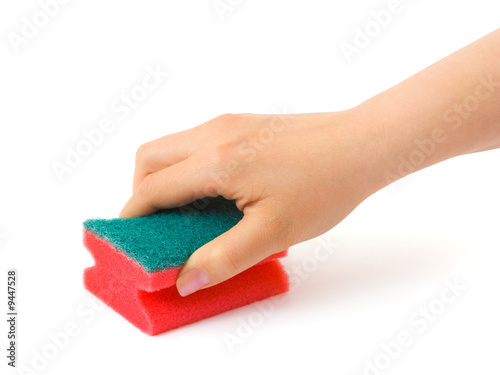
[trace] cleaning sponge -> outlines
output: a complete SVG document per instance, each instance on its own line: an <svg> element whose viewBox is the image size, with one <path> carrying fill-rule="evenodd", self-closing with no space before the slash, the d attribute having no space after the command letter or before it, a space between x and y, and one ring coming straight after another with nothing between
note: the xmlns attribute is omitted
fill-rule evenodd
<svg viewBox="0 0 500 375"><path fill-rule="evenodd" d="M185 297L178 295L175 283L180 267L195 250L231 228L243 217L233 202L218 197L205 199L183 207L161 211L149 216L130 219L92 219L84 222L84 244L95 258L95 266L86 269L84 273L84 284L87 289L144 332L153 335L256 301L287 291L289 287L288 276L277 258L285 256L286 250L274 255L234 277L213 287L207 288Z"/></svg>

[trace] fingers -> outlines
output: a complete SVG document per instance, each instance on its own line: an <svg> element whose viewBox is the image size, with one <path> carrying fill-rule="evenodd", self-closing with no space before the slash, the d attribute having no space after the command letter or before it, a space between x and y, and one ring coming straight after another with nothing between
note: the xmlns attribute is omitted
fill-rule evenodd
<svg viewBox="0 0 500 375"><path fill-rule="evenodd" d="M146 143L139 147L136 154L136 162L133 185L133 191L135 191L146 177L151 174L173 165L186 159L200 150L200 146L210 144L210 140L222 134L219 127L213 126L235 121L234 115L222 115L195 127L159 138L153 141Z"/></svg>
<svg viewBox="0 0 500 375"><path fill-rule="evenodd" d="M139 147L136 153L136 160L133 184L133 191L135 191L144 179L147 176L184 160L192 153L190 148L192 144L187 137L186 131L181 132L165 136L153 141L144 144Z"/></svg>
<svg viewBox="0 0 500 375"><path fill-rule="evenodd" d="M195 158L188 158L178 163L154 173L147 175L141 182L122 210L119 216L129 218L140 216L145 216L153 213L160 209L182 206L202 197L217 195L216 193L208 189L210 187L207 174L202 171L200 164L195 161Z"/></svg>
<svg viewBox="0 0 500 375"><path fill-rule="evenodd" d="M253 212L249 214L245 214L243 218L237 225L194 252L181 269L176 285L180 295L185 296L205 287L215 285L228 279L256 264L270 255L283 250L286 246L275 239L280 238L279 229L268 221L262 220L261 216Z"/></svg>

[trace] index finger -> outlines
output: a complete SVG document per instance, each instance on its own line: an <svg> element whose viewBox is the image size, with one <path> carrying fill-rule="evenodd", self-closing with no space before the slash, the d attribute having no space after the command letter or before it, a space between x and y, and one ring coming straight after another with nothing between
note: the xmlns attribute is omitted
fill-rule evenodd
<svg viewBox="0 0 500 375"><path fill-rule="evenodd" d="M191 153L192 144L186 136L186 131L172 134L165 136L144 144L139 147L136 153L135 168L133 182L133 192L137 189L146 176L178 163L188 158Z"/></svg>
<svg viewBox="0 0 500 375"><path fill-rule="evenodd" d="M122 210L119 216L129 218L149 215L161 209L183 206L196 200L208 196L213 196L217 195L211 184L208 174L203 172L200 165L194 161L194 158L189 158L181 162L151 174L144 178L135 191Z"/></svg>

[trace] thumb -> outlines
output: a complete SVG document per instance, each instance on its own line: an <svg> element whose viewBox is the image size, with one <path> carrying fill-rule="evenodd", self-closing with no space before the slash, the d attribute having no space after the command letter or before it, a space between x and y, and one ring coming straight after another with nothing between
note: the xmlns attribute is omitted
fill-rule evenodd
<svg viewBox="0 0 500 375"><path fill-rule="evenodd" d="M186 296L200 289L218 284L230 278L252 266L269 256L284 249L279 247L279 232L275 225L269 225L269 220L264 220L255 212L246 214L233 228L201 247L192 254L180 270L176 285L181 296Z"/></svg>

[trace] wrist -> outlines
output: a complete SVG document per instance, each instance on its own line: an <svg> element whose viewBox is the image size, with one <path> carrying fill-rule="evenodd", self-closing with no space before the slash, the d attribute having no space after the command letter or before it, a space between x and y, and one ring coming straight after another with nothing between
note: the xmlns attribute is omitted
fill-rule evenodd
<svg viewBox="0 0 500 375"><path fill-rule="evenodd" d="M448 138L444 129L427 119L416 117L409 111L400 106L395 106L389 95L380 95L365 102L353 109L354 117L361 130L360 135L364 140L364 147L366 151L366 155L370 160L366 161L369 166L368 178L370 179L369 185L371 194L402 178L450 157L448 153Z"/></svg>

